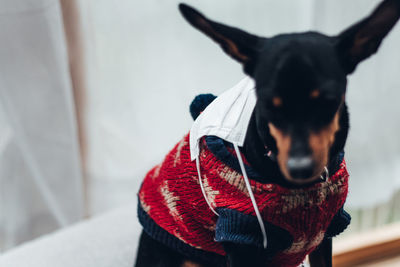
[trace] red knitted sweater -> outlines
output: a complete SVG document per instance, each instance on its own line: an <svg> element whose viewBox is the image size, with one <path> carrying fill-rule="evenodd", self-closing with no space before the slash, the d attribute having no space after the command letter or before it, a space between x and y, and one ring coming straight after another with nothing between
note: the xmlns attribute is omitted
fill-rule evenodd
<svg viewBox="0 0 400 267"><path fill-rule="evenodd" d="M157 225L183 242L195 248L225 256L225 251L220 243L214 241L218 217L209 208L203 196L199 183L195 161L190 161L189 140L189 135L186 135L168 154L162 163L153 168L146 176L139 192L139 199L141 208ZM327 181L315 184L307 188L295 189L290 189L274 184L265 184L250 180L253 192L264 221L280 227L289 232L293 239L289 247L275 254L270 262L271 266L298 266L304 260L305 256L315 249L323 239L326 231L334 216L344 204L348 189L348 175L344 159L338 170ZM214 209L228 209L252 216L256 216L241 173L234 170L216 157L209 149L204 140L200 145L200 162L202 178L207 196Z"/></svg>

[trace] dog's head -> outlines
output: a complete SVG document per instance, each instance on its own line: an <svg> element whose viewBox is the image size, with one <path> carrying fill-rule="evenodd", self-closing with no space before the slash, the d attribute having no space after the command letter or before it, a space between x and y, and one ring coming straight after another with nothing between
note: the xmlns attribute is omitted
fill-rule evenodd
<svg viewBox="0 0 400 267"><path fill-rule="evenodd" d="M257 102L254 113L259 138L275 152L280 170L287 180L301 184L313 181L322 173L329 160L330 152L340 127L340 112L345 100L347 76L353 72L359 63L376 52L381 42L398 20L400 15L400 0L384 0L371 15L336 36L328 36L315 32L284 34L268 38L255 36L239 29L227 26L210 20L189 6L180 3L180 10L189 23L218 43L226 53L243 65L244 72L256 81Z"/></svg>

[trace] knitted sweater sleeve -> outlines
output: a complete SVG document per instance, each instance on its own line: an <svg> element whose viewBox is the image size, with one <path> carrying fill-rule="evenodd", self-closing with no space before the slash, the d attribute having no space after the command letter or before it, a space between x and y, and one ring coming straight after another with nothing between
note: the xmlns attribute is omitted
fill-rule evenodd
<svg viewBox="0 0 400 267"><path fill-rule="evenodd" d="M235 210L218 208L219 217L216 224L215 240L218 242L230 242L245 245L251 245L262 249L263 238L256 216L247 215ZM292 243L293 239L289 232L279 227L267 222L263 222L266 228L268 241L267 249L266 253L272 256L281 251L289 247Z"/></svg>
<svg viewBox="0 0 400 267"><path fill-rule="evenodd" d="M343 232L348 226L350 224L351 220L351 216L344 210L343 206L342 206L332 220L326 232L326 237L331 238L336 236Z"/></svg>

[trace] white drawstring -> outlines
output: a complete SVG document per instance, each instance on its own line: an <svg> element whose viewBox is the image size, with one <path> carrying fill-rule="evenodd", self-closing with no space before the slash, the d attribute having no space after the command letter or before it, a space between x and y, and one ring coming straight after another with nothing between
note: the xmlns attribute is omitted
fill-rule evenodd
<svg viewBox="0 0 400 267"><path fill-rule="evenodd" d="M220 215L214 210L214 209L211 205L206 194L203 183L201 178L200 165L199 160L199 156L196 157L196 162L197 172L198 174L199 182L201 189L203 195L209 207L213 212L215 214L218 216Z"/></svg>
<svg viewBox="0 0 400 267"><path fill-rule="evenodd" d="M246 185L254 210L256 214L257 219L260 226L263 237L263 246L265 250L267 247L267 236L264 224L257 205L255 198L251 189L251 186L246 172L244 166L242 158L238 147L237 144L233 144L238 158L240 167L245 181ZM218 216L220 215L214 210L214 209L209 201L205 191L203 183L201 177L199 158L199 156L198 155L196 158L196 164L199 181L202 193L209 207L212 211L212 212Z"/></svg>
<svg viewBox="0 0 400 267"><path fill-rule="evenodd" d="M251 187L243 162L240 151L237 145L237 144L234 143L233 145L239 161L240 166L246 185L249 195L253 205L254 210L260 226L263 237L263 244L265 250L267 247L267 236L264 224L260 213L256 202L255 198L251 189Z"/></svg>

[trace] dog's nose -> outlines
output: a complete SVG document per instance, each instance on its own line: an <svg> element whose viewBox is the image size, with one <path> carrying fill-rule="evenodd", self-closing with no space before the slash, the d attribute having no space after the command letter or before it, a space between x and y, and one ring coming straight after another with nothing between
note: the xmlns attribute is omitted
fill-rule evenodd
<svg viewBox="0 0 400 267"><path fill-rule="evenodd" d="M305 179L310 178L313 174L313 170L314 164L311 156L298 156L289 158L287 163L287 167L291 177L294 179Z"/></svg>

